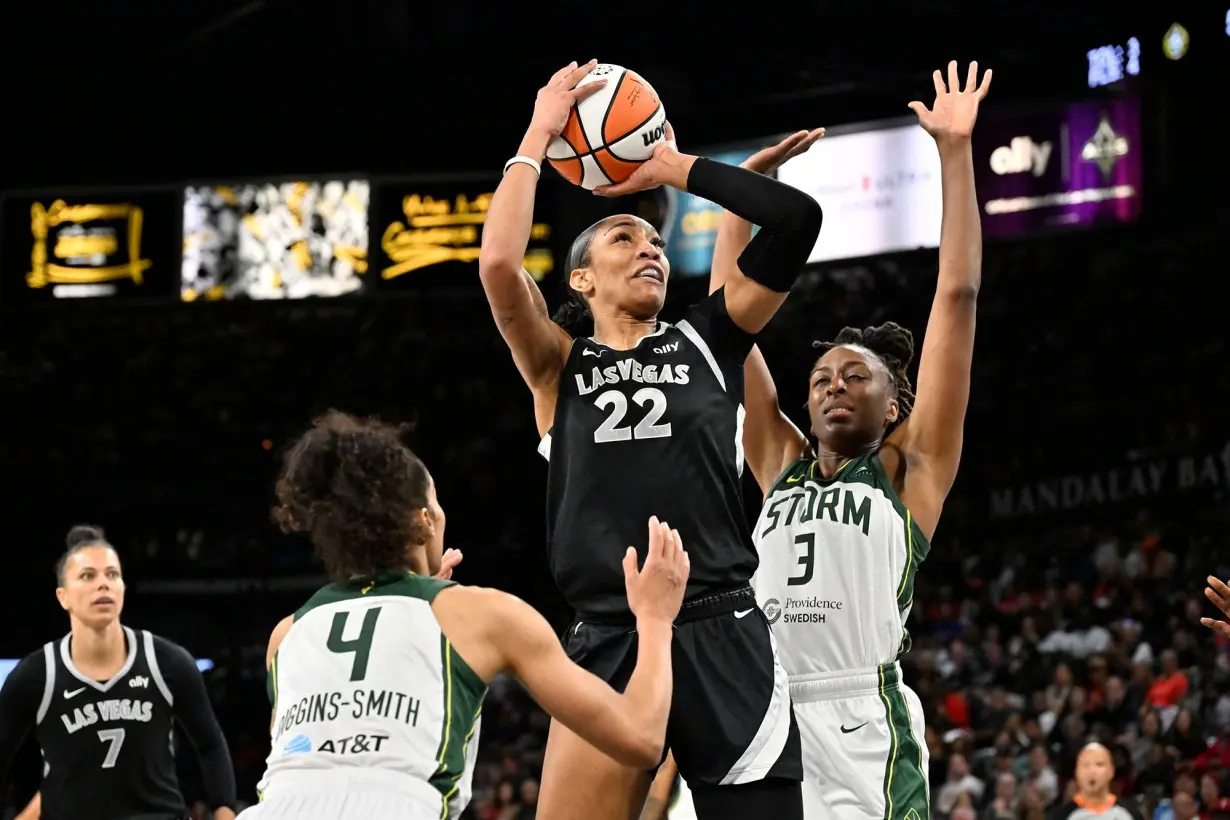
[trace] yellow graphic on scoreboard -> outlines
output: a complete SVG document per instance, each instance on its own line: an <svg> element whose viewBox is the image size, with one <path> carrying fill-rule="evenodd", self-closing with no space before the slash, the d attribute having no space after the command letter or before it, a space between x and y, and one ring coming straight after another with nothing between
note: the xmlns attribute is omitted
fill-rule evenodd
<svg viewBox="0 0 1230 820"><path fill-rule="evenodd" d="M37 200L30 205L30 228L33 239L29 271L25 277L29 288L43 288L51 285L60 290L89 290L94 295L114 288L113 282L129 279L135 285L143 284L143 274L154 262L142 256L142 235L145 216L143 208L132 203L70 204L63 199L56 199L48 207Z"/></svg>
<svg viewBox="0 0 1230 820"><path fill-rule="evenodd" d="M383 280L391 280L409 273L452 263L461 263L476 270L481 246L481 236L494 191L485 191L474 195L463 193L442 197L417 191L401 196L401 218L388 224L381 238L381 247L390 262L380 271ZM537 281L541 281L553 268L552 254L546 245L551 233L550 224L536 221L531 227L530 246L524 260L524 268Z"/></svg>

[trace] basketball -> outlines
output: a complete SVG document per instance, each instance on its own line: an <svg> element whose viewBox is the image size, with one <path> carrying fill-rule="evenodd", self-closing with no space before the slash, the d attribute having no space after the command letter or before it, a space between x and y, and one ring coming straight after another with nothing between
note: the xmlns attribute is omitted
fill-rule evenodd
<svg viewBox="0 0 1230 820"><path fill-rule="evenodd" d="M574 105L563 131L548 147L547 160L567 180L588 190L626 180L666 137L666 118L664 108L652 86L635 72L617 65L599 64L578 83L577 88L599 80L608 81L604 88Z"/></svg>

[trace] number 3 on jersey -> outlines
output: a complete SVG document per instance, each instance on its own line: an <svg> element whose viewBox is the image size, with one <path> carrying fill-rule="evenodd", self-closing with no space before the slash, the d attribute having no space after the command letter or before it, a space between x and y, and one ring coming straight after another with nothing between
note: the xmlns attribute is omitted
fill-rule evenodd
<svg viewBox="0 0 1230 820"><path fill-rule="evenodd" d="M593 403L600 409L610 411L607 417L594 433L594 443L601 443L671 437L671 423L659 424L667 408L667 400L664 392L655 387L643 387L632 395L632 401L642 408L649 406L643 417L634 427L620 426L628 412L628 398L619 390L609 390L599 395Z"/></svg>
<svg viewBox="0 0 1230 820"><path fill-rule="evenodd" d="M358 636L351 639L344 639L349 612L337 612L333 618L330 631L326 643L327 648L334 653L342 654L353 653L350 681L355 682L365 680L376 623L381 611L379 606L366 611Z"/></svg>

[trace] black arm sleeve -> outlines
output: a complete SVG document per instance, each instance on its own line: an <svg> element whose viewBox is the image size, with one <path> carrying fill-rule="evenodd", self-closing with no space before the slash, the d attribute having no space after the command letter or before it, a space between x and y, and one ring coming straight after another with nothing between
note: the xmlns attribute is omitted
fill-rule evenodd
<svg viewBox="0 0 1230 820"><path fill-rule="evenodd" d="M699 157L691 168L687 184L689 192L714 203L761 228L739 257L738 267L745 276L776 292L787 292L805 265L818 237L823 220L823 213L819 204L808 194L756 172Z"/></svg>
<svg viewBox="0 0 1230 820"><path fill-rule="evenodd" d="M46 681L46 664L43 652L39 651L27 656L17 664L5 680L0 691L0 784L4 783L14 758L31 728L35 725Z"/></svg>
<svg viewBox="0 0 1230 820"><path fill-rule="evenodd" d="M228 746L211 706L202 676L188 652L176 644L156 636L154 642L158 665L172 695L174 714L197 753L202 771L202 785L210 808L226 807L234 810L236 803L236 786L232 762Z"/></svg>

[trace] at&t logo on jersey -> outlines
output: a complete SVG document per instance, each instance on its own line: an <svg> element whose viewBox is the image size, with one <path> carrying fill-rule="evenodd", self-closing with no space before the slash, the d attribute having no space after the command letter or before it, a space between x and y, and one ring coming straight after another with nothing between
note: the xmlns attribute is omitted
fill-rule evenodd
<svg viewBox="0 0 1230 820"><path fill-rule="evenodd" d="M297 734L288 741L282 748L282 754L286 755L310 752L313 748L311 739L307 736L303 734Z"/></svg>
<svg viewBox="0 0 1230 820"><path fill-rule="evenodd" d="M100 701L96 703L88 703L74 709L72 715L61 714L62 721L70 735L83 728L101 722L133 721L140 722L149 722L152 718L152 702L135 700L125 698Z"/></svg>

